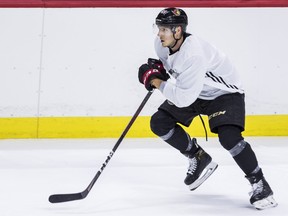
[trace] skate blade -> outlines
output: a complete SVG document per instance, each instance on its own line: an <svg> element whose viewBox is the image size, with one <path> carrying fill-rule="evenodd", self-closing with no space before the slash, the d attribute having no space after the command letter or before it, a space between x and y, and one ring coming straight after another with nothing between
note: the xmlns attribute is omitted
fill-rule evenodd
<svg viewBox="0 0 288 216"><path fill-rule="evenodd" d="M267 197L267 198L257 201L252 204L257 210L263 210L269 208L276 207L278 204L274 199L272 195L270 196Z"/></svg>
<svg viewBox="0 0 288 216"><path fill-rule="evenodd" d="M194 190L198 188L204 181L206 181L209 176L217 169L218 165L218 164L212 161L213 162L210 162L204 170L203 172L205 172L205 173L201 175L198 179L191 184L189 185L189 189L193 191Z"/></svg>

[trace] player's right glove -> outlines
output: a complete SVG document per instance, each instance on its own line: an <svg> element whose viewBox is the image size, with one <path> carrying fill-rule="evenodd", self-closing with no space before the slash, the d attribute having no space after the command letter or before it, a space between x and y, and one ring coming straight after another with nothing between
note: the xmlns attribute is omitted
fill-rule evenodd
<svg viewBox="0 0 288 216"><path fill-rule="evenodd" d="M149 58L147 63L140 66L138 73L139 82L143 84L148 91L150 91L154 88L150 83L153 79L157 78L162 80L165 81L170 78L163 66L162 62L159 60Z"/></svg>

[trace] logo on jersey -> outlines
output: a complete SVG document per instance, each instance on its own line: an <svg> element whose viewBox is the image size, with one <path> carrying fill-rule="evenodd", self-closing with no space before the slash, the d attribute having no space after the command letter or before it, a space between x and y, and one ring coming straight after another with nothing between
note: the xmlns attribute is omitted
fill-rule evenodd
<svg viewBox="0 0 288 216"><path fill-rule="evenodd" d="M174 69L170 69L168 72L170 75L176 79L177 79L178 75L179 77L179 73L177 73Z"/></svg>
<svg viewBox="0 0 288 216"><path fill-rule="evenodd" d="M223 115L226 113L226 110L222 111L219 111L212 114L208 116L208 118L209 120L213 118L218 116Z"/></svg>

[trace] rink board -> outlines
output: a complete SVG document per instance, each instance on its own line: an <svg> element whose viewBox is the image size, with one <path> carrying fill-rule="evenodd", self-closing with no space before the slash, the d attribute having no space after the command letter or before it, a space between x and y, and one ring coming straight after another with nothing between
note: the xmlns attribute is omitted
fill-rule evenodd
<svg viewBox="0 0 288 216"><path fill-rule="evenodd" d="M115 138L119 137L124 130L131 118L129 115L124 117L66 117L16 118L0 118L0 139L11 138ZM252 115L246 117L246 130L244 133L245 136L288 136L288 115ZM150 116L139 116L131 128L126 137L134 138L155 137L155 135L151 132L149 124ZM185 130L193 136L201 137L205 136L204 128L199 118L196 117L190 127ZM208 120L204 115L203 119L208 130ZM208 131L208 136L216 136L209 131Z"/></svg>

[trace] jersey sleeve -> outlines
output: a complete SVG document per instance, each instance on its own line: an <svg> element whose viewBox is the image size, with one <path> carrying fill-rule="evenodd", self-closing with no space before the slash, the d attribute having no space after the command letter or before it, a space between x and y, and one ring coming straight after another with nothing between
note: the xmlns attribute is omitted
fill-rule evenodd
<svg viewBox="0 0 288 216"><path fill-rule="evenodd" d="M178 107L186 107L192 104L198 97L203 88L205 77L205 73L207 69L205 60L202 56L193 56L186 59L181 65L181 74L180 72L176 79L176 82L174 83L168 81L164 83L164 86L160 89L163 95L171 102Z"/></svg>

